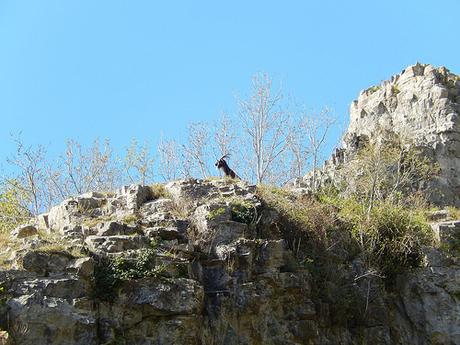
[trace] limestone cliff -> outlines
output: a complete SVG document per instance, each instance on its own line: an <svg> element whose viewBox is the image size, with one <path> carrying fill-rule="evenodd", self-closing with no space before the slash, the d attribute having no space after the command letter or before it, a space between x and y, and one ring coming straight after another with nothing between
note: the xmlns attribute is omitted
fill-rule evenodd
<svg viewBox="0 0 460 345"><path fill-rule="evenodd" d="M460 269L458 257L447 255L439 249L426 248L425 265L398 278L396 288L389 294L378 277L366 280L360 278L366 274L359 257L337 254L330 279L324 286L333 293L325 300L314 278L315 267L297 260L296 251L283 236L278 211L265 207L256 195L254 186L222 180L188 180L168 183L160 194L149 187L132 185L113 193L91 193L67 200L39 217L34 224L20 227L12 234L18 239L9 259L10 268L0 270L0 324L19 345L157 344L460 344ZM460 233L460 221L437 222L433 226L442 244Z"/></svg>
<svg viewBox="0 0 460 345"><path fill-rule="evenodd" d="M327 253L327 261L313 255L314 248L291 222L286 222L281 211L265 202L256 187L241 181L192 179L171 182L163 186L126 186L115 192L93 192L68 199L30 222L15 229L3 244L0 262L0 344L52 345L242 344L460 344L460 220L452 219L446 211L433 212L431 227L436 239L434 246L423 247L422 264L394 277L390 285L378 272L366 267L363 257L350 242L350 231L333 216L328 220L337 231L326 236L330 242L322 250ZM353 159L363 142L377 140L376 135L381 127L417 144L441 169L441 173L432 183L432 201L442 205L460 205L460 78L443 68L417 64L377 86L364 90L350 108L351 122L342 145L326 163L320 174L321 184L334 182L341 168ZM279 190L275 194L289 205L306 196ZM302 187L310 187L310 175L298 182ZM318 229L323 229L326 218L319 218Z"/></svg>
<svg viewBox="0 0 460 345"><path fill-rule="evenodd" d="M379 139L379 133L389 133L393 132L405 140L414 143L423 150L424 154L440 165L441 173L432 183L430 187L430 197L432 202L443 205L453 205L460 206L460 77L452 73L444 67L436 68L431 65L417 64L408 67L399 74L392 76L390 80L383 82L379 85L371 87L361 92L357 100L353 101L350 107L350 124L340 147L325 164L324 168L319 173L320 184L334 181L338 169L352 159L361 146L369 140L374 141ZM309 187L312 182L312 174L299 181L300 186Z"/></svg>

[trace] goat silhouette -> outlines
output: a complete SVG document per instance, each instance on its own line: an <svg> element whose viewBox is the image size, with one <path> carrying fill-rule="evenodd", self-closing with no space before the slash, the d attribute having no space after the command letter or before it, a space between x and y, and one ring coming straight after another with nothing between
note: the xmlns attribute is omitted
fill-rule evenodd
<svg viewBox="0 0 460 345"><path fill-rule="evenodd" d="M227 162L226 162L225 158L229 158L229 154L225 154L225 155L220 158L220 159L216 161L215 165L217 168L222 170L225 176L233 178L237 178L240 179L240 177L229 167Z"/></svg>

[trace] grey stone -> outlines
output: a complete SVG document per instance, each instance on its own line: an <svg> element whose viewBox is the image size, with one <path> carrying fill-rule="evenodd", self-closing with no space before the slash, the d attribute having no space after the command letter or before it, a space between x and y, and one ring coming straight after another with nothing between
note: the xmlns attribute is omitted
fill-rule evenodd
<svg viewBox="0 0 460 345"><path fill-rule="evenodd" d="M89 278L93 277L95 264L93 259L89 257L84 257L82 258L78 258L73 260L69 263L67 267L67 271L71 272L75 272L78 275L85 278Z"/></svg>
<svg viewBox="0 0 460 345"><path fill-rule="evenodd" d="M451 205L460 206L460 151L458 147L460 128L460 107L458 97L454 96L459 88L459 77L442 67L438 68L428 65L418 63L407 68L401 73L384 82L376 88L371 88L360 93L359 98L351 103L350 110L350 123L347 131L342 140L341 146L325 163L323 168L317 173L319 185L331 183L340 179L339 168L353 159L363 142L370 139L374 141L381 140L376 135L379 129L394 133L423 149L425 154L441 166L440 175L433 179L430 184L427 195L432 203L443 205ZM313 174L309 173L304 178L297 181L297 185L311 189L313 180Z"/></svg>
<svg viewBox="0 0 460 345"><path fill-rule="evenodd" d="M144 317L152 316L183 315L200 314L203 308L204 293L203 288L197 281L183 278L179 278L169 281L154 278L127 282L120 291L119 299L121 303L135 307L141 307Z"/></svg>
<svg viewBox="0 0 460 345"><path fill-rule="evenodd" d="M114 221L105 222L99 223L96 227L97 235L100 236L125 235L131 235L135 234L139 232L139 227L126 224Z"/></svg>
<svg viewBox="0 0 460 345"><path fill-rule="evenodd" d="M146 237L142 236L115 235L113 236L89 236L85 239L85 243L88 245L89 249L100 254L109 253L115 253L124 251L132 249L138 249L148 247L149 243Z"/></svg>
<svg viewBox="0 0 460 345"><path fill-rule="evenodd" d="M47 275L50 273L57 273L62 272L69 263L73 257L69 254L64 252L50 252L32 251L28 251L24 256L22 260L23 268L28 271L36 273L40 275Z"/></svg>
<svg viewBox="0 0 460 345"><path fill-rule="evenodd" d="M118 192L117 190L117 195L120 195L125 199L126 209L135 211L138 210L142 205L148 201L152 200L152 192L149 186L135 185L126 186L122 187Z"/></svg>

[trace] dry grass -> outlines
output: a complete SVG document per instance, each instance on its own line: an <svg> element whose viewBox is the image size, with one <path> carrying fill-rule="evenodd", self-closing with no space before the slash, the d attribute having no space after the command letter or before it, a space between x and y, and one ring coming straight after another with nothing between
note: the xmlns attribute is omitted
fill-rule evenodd
<svg viewBox="0 0 460 345"><path fill-rule="evenodd" d="M185 198L174 198L173 201L172 206L170 210L171 215L177 219L186 219L190 217L193 206L194 208L193 202Z"/></svg>
<svg viewBox="0 0 460 345"><path fill-rule="evenodd" d="M1 232L0 235L0 268L9 269L12 263L9 260L10 257L12 253L12 251L19 249L20 245L18 241L12 238L8 232Z"/></svg>
<svg viewBox="0 0 460 345"><path fill-rule="evenodd" d="M113 215L108 215L106 216L100 216L95 218L91 218L85 219L82 223L82 225L87 227L92 228L96 227L99 223L111 221L115 220L117 218Z"/></svg>
<svg viewBox="0 0 460 345"><path fill-rule="evenodd" d="M447 207L447 209L451 218L454 220L460 220L460 208L454 207Z"/></svg>
<svg viewBox="0 0 460 345"><path fill-rule="evenodd" d="M163 198L171 198L171 194L169 192L165 187L163 184L162 184L157 183L150 186L151 194L153 200Z"/></svg>
<svg viewBox="0 0 460 345"><path fill-rule="evenodd" d="M139 219L139 215L135 214L130 214L123 217L122 222L127 223L134 223L138 221Z"/></svg>

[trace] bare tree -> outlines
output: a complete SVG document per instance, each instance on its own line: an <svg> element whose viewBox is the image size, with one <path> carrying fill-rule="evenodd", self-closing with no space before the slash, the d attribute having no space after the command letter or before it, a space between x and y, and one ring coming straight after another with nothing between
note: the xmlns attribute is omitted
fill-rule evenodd
<svg viewBox="0 0 460 345"><path fill-rule="evenodd" d="M251 159L248 163L257 183L278 183L277 179L282 175L279 171L275 171L276 162L287 149L290 129L289 122L289 113L282 106L282 101L283 97L280 90L273 90L272 81L267 74L258 74L253 77L250 96L244 100L239 100L239 117L243 131L247 139L242 140L249 142Z"/></svg>
<svg viewBox="0 0 460 345"><path fill-rule="evenodd" d="M308 146L302 126L292 126L290 134L288 138L288 147L291 154L291 172L290 170L291 179L302 177L306 172L306 168L308 165L308 160L310 156L310 152Z"/></svg>
<svg viewBox="0 0 460 345"><path fill-rule="evenodd" d="M232 150L231 149L232 144L234 144L235 135L233 129L233 125L230 117L226 113L222 113L222 114L218 121L216 121L214 128L214 139L217 150L213 150L216 152L213 152L216 157L220 157L226 154L230 154Z"/></svg>
<svg viewBox="0 0 460 345"><path fill-rule="evenodd" d="M132 139L130 146L126 149L126 153L123 166L128 178L131 183L139 183L145 185L147 181L151 181L154 177L153 166L154 162L154 158L152 157L148 143L145 141L143 145L139 145L136 139Z"/></svg>
<svg viewBox="0 0 460 345"><path fill-rule="evenodd" d="M178 176L180 171L180 164L181 166L180 157L179 146L175 140L164 140L162 135L158 145L159 161L158 172L165 181L175 180Z"/></svg>
<svg viewBox="0 0 460 345"><path fill-rule="evenodd" d="M318 165L323 153L325 144L326 144L327 134L336 120L331 114L329 108L324 108L321 112L308 114L305 112L302 118L300 126L307 139L307 149L310 155L311 160L312 178L312 185L313 191L316 191L318 182L317 184Z"/></svg>
<svg viewBox="0 0 460 345"><path fill-rule="evenodd" d="M120 169L113 154L113 151L108 140L105 141L102 148L97 138L89 149L85 149L77 142L71 139L67 143L66 155L61 157L63 168L62 172L59 177L60 183L64 186L65 194L70 195L81 194L85 192L97 190L112 190L120 183Z"/></svg>
<svg viewBox="0 0 460 345"><path fill-rule="evenodd" d="M44 200L46 200L46 190L44 187L46 179L45 169L46 151L42 145L35 148L25 146L19 135L13 139L16 145L16 150L15 154L7 158L7 162L18 172L14 178L4 180L12 190L22 197L21 203L34 214L38 214L45 206Z"/></svg>
<svg viewBox="0 0 460 345"><path fill-rule="evenodd" d="M18 180L5 180L0 186L0 234L11 231L16 226L21 223L26 221L31 215L29 209L27 209L27 205L24 205L24 200L27 200L27 196L20 192L24 189L18 186Z"/></svg>
<svg viewBox="0 0 460 345"><path fill-rule="evenodd" d="M209 143L210 137L207 125L203 123L191 123L188 128L188 139L187 143L183 145L184 157L184 162L189 165L193 172L200 173L202 178L207 178L209 175L209 171L208 164L210 160L209 149Z"/></svg>
<svg viewBox="0 0 460 345"><path fill-rule="evenodd" d="M234 150L237 148L236 137L234 130L234 125L231 119L227 113L222 113L219 119L215 122L213 130L214 145L212 146L214 158L217 159L225 155L232 155ZM238 159L233 162L238 163L239 159ZM236 164L236 168L238 167Z"/></svg>

